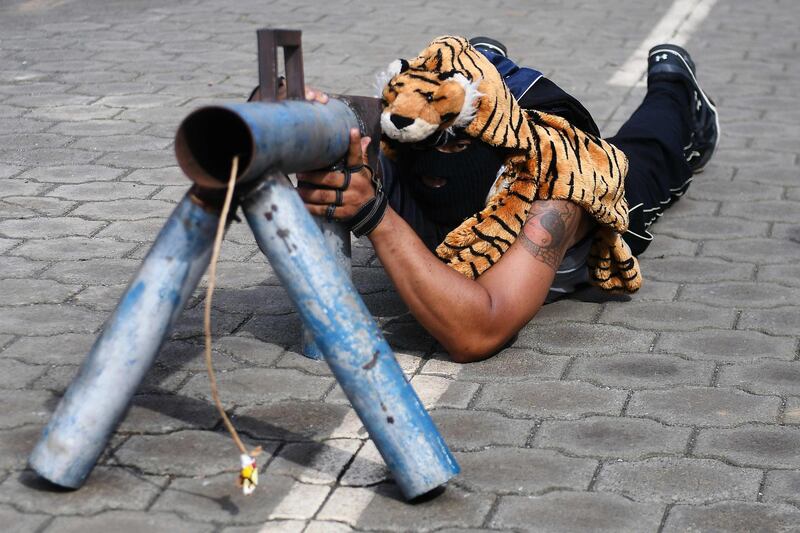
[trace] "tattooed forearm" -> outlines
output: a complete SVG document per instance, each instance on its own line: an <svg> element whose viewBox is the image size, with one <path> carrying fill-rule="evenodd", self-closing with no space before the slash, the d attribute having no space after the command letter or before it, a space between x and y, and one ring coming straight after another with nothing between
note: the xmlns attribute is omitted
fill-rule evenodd
<svg viewBox="0 0 800 533"><path fill-rule="evenodd" d="M562 260L567 247L579 224L582 212L581 208L570 202L562 201L548 201L544 202L534 202L528 219L519 235L519 241L525 249L536 259L546 264L555 270Z"/></svg>

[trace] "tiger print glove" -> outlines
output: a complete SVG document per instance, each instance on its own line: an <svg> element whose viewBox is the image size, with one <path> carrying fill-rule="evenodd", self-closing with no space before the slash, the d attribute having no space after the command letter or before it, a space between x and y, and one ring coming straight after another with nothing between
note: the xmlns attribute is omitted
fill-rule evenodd
<svg viewBox="0 0 800 533"><path fill-rule="evenodd" d="M360 207L356 214L345 222L349 227L350 231L358 238L369 234L377 227L384 217L388 204L388 199L384 191L382 181L368 164L362 164L346 169L351 173L360 171L362 168L366 168L370 173L373 186L375 190L375 196Z"/></svg>

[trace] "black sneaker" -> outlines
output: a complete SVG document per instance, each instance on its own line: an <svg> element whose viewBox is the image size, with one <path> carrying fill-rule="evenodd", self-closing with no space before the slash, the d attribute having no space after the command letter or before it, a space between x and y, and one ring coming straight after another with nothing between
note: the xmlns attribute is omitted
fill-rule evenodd
<svg viewBox="0 0 800 533"><path fill-rule="evenodd" d="M689 144L684 149L684 154L687 162L695 174L701 172L711 158L718 144L720 130L718 113L712 99L707 96L700 86L695 76L695 64L686 50L676 45L668 44L661 44L650 49L648 56L648 82L660 80L679 81L683 82L688 88L691 101L691 135Z"/></svg>
<svg viewBox="0 0 800 533"><path fill-rule="evenodd" d="M507 58L508 56L507 47L497 40L487 37L480 36L469 39L469 44L478 49L483 48L497 54L499 54Z"/></svg>

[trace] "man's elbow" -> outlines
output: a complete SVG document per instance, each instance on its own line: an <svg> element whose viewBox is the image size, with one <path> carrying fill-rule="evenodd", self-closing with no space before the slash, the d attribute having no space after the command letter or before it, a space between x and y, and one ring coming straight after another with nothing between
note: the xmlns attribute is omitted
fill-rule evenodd
<svg viewBox="0 0 800 533"><path fill-rule="evenodd" d="M468 336L443 345L453 362L461 364L469 363L479 361L490 357L496 354L510 344L516 336L477 335L473 336Z"/></svg>

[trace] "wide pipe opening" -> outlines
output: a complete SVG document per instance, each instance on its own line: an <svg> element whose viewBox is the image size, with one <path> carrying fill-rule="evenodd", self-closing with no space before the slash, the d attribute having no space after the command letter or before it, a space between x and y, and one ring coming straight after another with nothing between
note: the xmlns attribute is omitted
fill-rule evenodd
<svg viewBox="0 0 800 533"><path fill-rule="evenodd" d="M210 106L198 109L185 118L177 131L175 143L176 156L180 167L190 179L202 187L213 188L224 188L229 180L233 157L239 155L237 179L242 176L250 165L254 149L254 141L247 125L241 117L227 108Z"/></svg>

